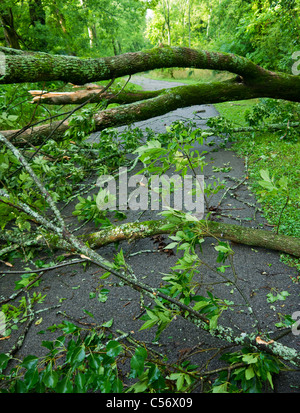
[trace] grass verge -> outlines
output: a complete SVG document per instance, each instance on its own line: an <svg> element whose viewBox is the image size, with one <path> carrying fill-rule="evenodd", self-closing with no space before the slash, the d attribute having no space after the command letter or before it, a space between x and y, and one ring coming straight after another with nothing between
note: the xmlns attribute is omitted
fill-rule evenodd
<svg viewBox="0 0 300 413"><path fill-rule="evenodd" d="M287 178L288 186L288 198L286 193L269 193L261 202L265 217L270 225L274 225L274 232L279 224L278 232L284 234L300 238L300 159L299 155L300 151L300 141L295 141L285 140L282 135L282 132L270 132L266 130L262 132L248 133L237 133L232 137L233 141L231 149L235 151L240 156L248 158L249 185L251 190L256 194L258 200L263 189L260 183L262 181L261 170L268 170L270 176L275 184L283 177ZM252 110L258 102L258 99L253 100L236 102L228 102L214 105L222 116L233 122L238 126L248 126L245 116L246 112ZM286 255L281 257L285 263L295 266L300 270L300 260Z"/></svg>

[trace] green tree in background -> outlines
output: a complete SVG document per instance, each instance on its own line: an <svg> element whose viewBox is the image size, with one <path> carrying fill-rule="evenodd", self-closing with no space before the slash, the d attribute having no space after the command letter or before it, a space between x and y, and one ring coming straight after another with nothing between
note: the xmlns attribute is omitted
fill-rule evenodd
<svg viewBox="0 0 300 413"><path fill-rule="evenodd" d="M159 0L153 10L152 18L148 20L146 35L154 46L160 42L174 46L186 46L204 49L234 53L246 57L267 68L290 72L292 63L291 57L294 51L300 49L299 35L300 31L300 0L294 0L199 0Z"/></svg>
<svg viewBox="0 0 300 413"><path fill-rule="evenodd" d="M60 54L83 56L110 55L143 49L147 43L144 38L146 7L146 3L138 0L117 0L113 1L103 0L71 0L67 2L60 0L34 0L18 1L4 0L0 6L0 16L3 29L3 35L0 41L0 45L18 49L42 51Z"/></svg>

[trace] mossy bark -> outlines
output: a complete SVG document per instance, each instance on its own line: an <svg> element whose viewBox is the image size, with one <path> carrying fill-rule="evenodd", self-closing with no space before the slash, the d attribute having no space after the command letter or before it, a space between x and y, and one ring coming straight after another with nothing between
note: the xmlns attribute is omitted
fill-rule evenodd
<svg viewBox="0 0 300 413"><path fill-rule="evenodd" d="M204 237L214 237L219 239L232 241L238 244L264 248L281 252L300 257L300 239L280 234L278 235L270 231L258 229L248 228L237 225L202 220L198 222L199 236ZM93 233L82 235L78 237L79 240L88 244L90 248L97 249L102 247L111 243L126 241L130 242L137 239L145 238L160 234L168 234L171 232L162 227L168 222L165 220L151 220L135 223L126 223L119 226L109 228ZM68 245L57 236L49 234L44 240L40 238L36 244L47 243L44 245L49 245L54 248L64 248Z"/></svg>
<svg viewBox="0 0 300 413"><path fill-rule="evenodd" d="M232 241L236 243L252 246L261 247L286 253L300 257L300 239L284 235L277 235L273 232L259 229L248 228L237 225L222 223L211 221L199 221L199 226L201 230L201 236L207 237L211 236ZM124 224L118 227L110 228L94 233L85 235L81 237L84 242L88 242L92 248L98 248L113 242L142 238L169 232L161 228L166 224L166 220L154 220L135 223Z"/></svg>
<svg viewBox="0 0 300 413"><path fill-rule="evenodd" d="M251 80L267 78L276 80L283 75L262 68L246 58L232 54L211 52L181 47L170 47L166 46L133 53L127 53L111 57L85 59L71 56L53 55L40 52L28 52L12 54L7 52L6 61L6 71L0 81L1 84L61 80L78 84L111 79L159 68L184 67L228 71ZM297 78L297 76L284 76L290 78Z"/></svg>
<svg viewBox="0 0 300 413"><path fill-rule="evenodd" d="M49 124L41 125L35 127L31 127L18 130L11 130L1 131L1 134L16 145L21 146L29 142L36 145L43 143L51 134L53 139L59 140L64 138L64 134L69 128L69 123L66 121L55 121Z"/></svg>

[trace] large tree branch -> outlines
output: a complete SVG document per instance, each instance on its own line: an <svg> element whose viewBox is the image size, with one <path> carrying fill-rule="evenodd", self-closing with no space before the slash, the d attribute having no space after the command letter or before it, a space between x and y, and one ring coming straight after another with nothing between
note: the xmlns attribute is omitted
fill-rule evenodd
<svg viewBox="0 0 300 413"><path fill-rule="evenodd" d="M4 75L0 81L1 84L10 83L34 82L54 80L61 80L78 84L83 84L96 81L120 77L159 68L180 67L191 67L195 68L228 71L239 75L245 78L251 79L257 76L271 76L273 72L268 71L256 65L246 58L231 54L211 52L180 47L160 47L149 50L132 53L128 53L111 57L107 57L94 59L83 59L71 56L53 55L40 52L29 52L22 54L6 55L6 70Z"/></svg>
<svg viewBox="0 0 300 413"><path fill-rule="evenodd" d="M265 230L249 228L238 225L210 221L200 220L194 229L201 237L213 237L232 241L238 244L260 247L285 253L300 257L300 239L280 234L278 235L273 232ZM78 239L84 243L88 243L89 247L95 249L100 248L111 243L126 241L131 241L160 234L168 234L171 232L163 226L168 222L165 220L153 220L133 223L126 223L119 226L107 228L94 233L87 234L79 236ZM44 238L36 237L36 245L46 246L47 245L53 248L67 248L67 244L57 236L50 233ZM9 239L12 241L9 230L6 235L0 236L3 241Z"/></svg>
<svg viewBox="0 0 300 413"><path fill-rule="evenodd" d="M115 100L121 103L130 101L134 102L97 112L94 116L95 126L96 131L100 131L107 128L121 126L136 122L145 120L168 113L176 109L194 105L209 104L230 101L235 101L261 97L269 97L280 99L300 100L300 90L295 93L297 89L291 87L289 79L280 81L274 79L268 83L262 82L260 89L257 85L249 86L239 79L221 82L201 83L194 85L180 86L169 89L163 89L159 91L149 92L128 93L123 91ZM37 138L41 139L49 134L53 128L53 125L45 125L38 129L32 128L31 133L33 140ZM13 130L11 131L2 131L3 135L9 139L20 131ZM57 131L59 137L68 127L67 121ZM114 100L112 94L111 104ZM27 132L26 139L30 136ZM145 100L138 100L141 98Z"/></svg>
<svg viewBox="0 0 300 413"><path fill-rule="evenodd" d="M122 54L117 56L94 59L83 59L71 56L52 55L40 52L17 54L6 54L4 75L0 79L0 84L60 80L80 84L115 78L155 69L173 67L187 67L225 71L239 75L247 86L258 92L262 89L263 92L276 94L278 98L299 101L300 97L300 77L267 70L247 59L233 54L211 52L180 47L163 47L139 52Z"/></svg>
<svg viewBox="0 0 300 413"><path fill-rule="evenodd" d="M202 237L214 237L222 239L230 240L236 243L245 245L261 247L294 255L300 258L300 239L284 235L278 235L270 231L258 229L249 228L237 225L222 223L211 221L200 220L197 224L196 229ZM81 237L84 242L88 242L91 248L98 248L113 242L128 240L132 240L170 232L162 227L166 224L166 220L153 220L144 222L123 224L117 227L110 228L94 233L85 235Z"/></svg>

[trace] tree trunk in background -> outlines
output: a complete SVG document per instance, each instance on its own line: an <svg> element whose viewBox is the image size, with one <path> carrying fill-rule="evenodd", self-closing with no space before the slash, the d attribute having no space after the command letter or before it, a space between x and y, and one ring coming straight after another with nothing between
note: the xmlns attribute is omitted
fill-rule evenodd
<svg viewBox="0 0 300 413"><path fill-rule="evenodd" d="M29 3L29 14L30 16L31 24L35 26L38 23L42 24L40 25L45 25L46 23L46 15L42 5L41 0L30 0Z"/></svg>
<svg viewBox="0 0 300 413"><path fill-rule="evenodd" d="M191 0L188 0L188 32L189 46L188 46L190 49L191 45Z"/></svg>
<svg viewBox="0 0 300 413"><path fill-rule="evenodd" d="M171 46L171 34L170 17L170 0L163 0L163 13L167 29L167 32L168 46Z"/></svg>
<svg viewBox="0 0 300 413"><path fill-rule="evenodd" d="M7 46L16 49L20 49L19 39L16 31L14 27L14 20L12 10L10 7L8 10L4 11L1 12L0 17L3 26L5 38L6 40Z"/></svg>
<svg viewBox="0 0 300 413"><path fill-rule="evenodd" d="M87 28L89 39L90 48L94 47L93 46L93 39L94 41L93 33L92 29L91 29L88 24ZM84 0L79 0L80 4L83 9L85 9L86 5L85 7Z"/></svg>

